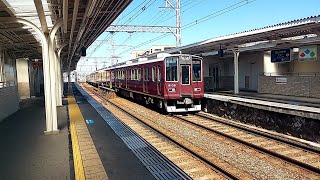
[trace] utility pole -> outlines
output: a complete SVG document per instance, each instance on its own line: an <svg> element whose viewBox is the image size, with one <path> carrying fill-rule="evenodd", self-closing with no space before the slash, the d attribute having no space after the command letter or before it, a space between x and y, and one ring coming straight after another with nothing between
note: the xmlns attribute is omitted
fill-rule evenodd
<svg viewBox="0 0 320 180"><path fill-rule="evenodd" d="M176 42L177 42L176 46L179 47L181 46L181 23L180 8L180 0L176 0L176 27L177 25L176 34Z"/></svg>
<svg viewBox="0 0 320 180"><path fill-rule="evenodd" d="M95 70L99 69L97 67L97 58L94 58L95 68Z"/></svg>
<svg viewBox="0 0 320 180"><path fill-rule="evenodd" d="M116 57L115 52L115 47L114 36L114 32L111 32L111 47L112 51L111 60L111 66L114 65L115 55Z"/></svg>
<svg viewBox="0 0 320 180"><path fill-rule="evenodd" d="M180 5L180 0L175 0L176 2L174 7L174 4L170 1L172 0L165 0L166 4L167 5L163 8L171 8L175 10L176 12L176 30L175 34L176 38L176 46L179 47L181 46L181 22Z"/></svg>
<svg viewBox="0 0 320 180"><path fill-rule="evenodd" d="M180 0L168 0L164 0L166 4L165 7L159 7L162 8L170 8L176 11L176 25L175 27L165 26L152 26L132 25L111 25L107 28L105 32L110 32L111 34L111 38L113 38L113 33L116 32L125 32L129 33L138 32L160 33L173 33L176 38L176 47L180 47L181 45L181 24L180 5ZM170 2L175 1L175 3Z"/></svg>

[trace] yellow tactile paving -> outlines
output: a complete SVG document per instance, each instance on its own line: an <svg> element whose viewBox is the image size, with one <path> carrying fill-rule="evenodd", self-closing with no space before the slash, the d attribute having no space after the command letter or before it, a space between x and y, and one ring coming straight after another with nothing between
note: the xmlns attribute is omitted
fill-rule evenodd
<svg viewBox="0 0 320 180"><path fill-rule="evenodd" d="M86 126L84 119L73 95L71 94L67 97L68 102L68 106L70 122L71 137L72 143L73 154L75 175L75 180L94 179L104 180L109 178L106 173L100 158L95 147L89 132Z"/></svg>

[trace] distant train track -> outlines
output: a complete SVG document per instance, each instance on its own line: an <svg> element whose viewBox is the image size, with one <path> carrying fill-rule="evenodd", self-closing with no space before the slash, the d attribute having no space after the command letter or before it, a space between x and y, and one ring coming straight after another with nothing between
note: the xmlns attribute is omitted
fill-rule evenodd
<svg viewBox="0 0 320 180"><path fill-rule="evenodd" d="M175 123L179 124L178 126L191 129L185 131L193 131L199 134L203 137L217 141L226 142L230 143L231 146L238 147L241 149L250 149L244 151L252 152L261 158L271 162L277 165L282 164L289 170L299 172L301 172L296 175L300 177L315 178L319 177L319 172L320 161L319 150L307 147L290 142L289 144L282 139L281 141L277 140L273 137L263 137L263 133L257 134L252 131L245 130L243 127L237 127L233 124L225 124L222 122L213 121L212 117L201 114L195 115L174 115L170 117L166 117L168 123ZM158 124L160 118L163 118L163 115L159 115L155 112L142 107L134 103L130 104L130 101L118 98L113 100L108 101L108 97L99 90L91 87L86 87L89 89L100 98L118 108L122 111L142 122L161 134L201 160L205 164L210 165L215 171L219 171L218 175L233 179L254 178L262 178L258 175L254 175L231 165L235 162L227 162L211 153L205 148L194 145L195 142L187 139L192 139L192 134L187 135L175 133Z"/></svg>

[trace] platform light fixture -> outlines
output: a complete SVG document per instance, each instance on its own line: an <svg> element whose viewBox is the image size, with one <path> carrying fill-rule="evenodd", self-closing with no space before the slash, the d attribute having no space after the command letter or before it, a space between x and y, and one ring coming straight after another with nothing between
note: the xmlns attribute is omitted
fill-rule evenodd
<svg viewBox="0 0 320 180"><path fill-rule="evenodd" d="M299 48L298 47L294 47L293 46L292 51L295 53L299 52Z"/></svg>
<svg viewBox="0 0 320 180"><path fill-rule="evenodd" d="M224 51L221 47L221 43L220 46L220 47L218 51L218 57L223 57L224 55Z"/></svg>

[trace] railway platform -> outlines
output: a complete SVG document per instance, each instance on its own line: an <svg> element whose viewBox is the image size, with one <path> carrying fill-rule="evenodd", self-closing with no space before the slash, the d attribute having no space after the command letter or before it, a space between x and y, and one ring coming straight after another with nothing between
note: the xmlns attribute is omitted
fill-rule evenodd
<svg viewBox="0 0 320 180"><path fill-rule="evenodd" d="M99 103L90 97L80 86L73 84L70 86L65 85L65 96L62 107L58 107L58 123L59 133L48 135L44 134L45 127L45 121L44 98L33 98L22 100L18 111L0 123L1 154L0 155L0 179L170 179L179 178L181 172L173 168L168 160L138 135L129 128L120 122Z"/></svg>
<svg viewBox="0 0 320 180"><path fill-rule="evenodd" d="M58 126L60 130L58 134L50 135L44 135L45 123L45 117L44 98L32 98L20 101L20 109L0 123L0 147L1 151L0 156L0 179L62 179L73 179L73 166L70 162L70 153L68 135L68 126L67 109L65 105L57 108L58 112Z"/></svg>
<svg viewBox="0 0 320 180"><path fill-rule="evenodd" d="M216 100L224 102L230 102L236 104L250 107L264 110L287 114L299 116L314 119L320 119L320 99L303 97L289 96L269 94L262 94L251 92L241 92L237 95L233 94L227 91L227 92L205 92L205 98L210 99Z"/></svg>

